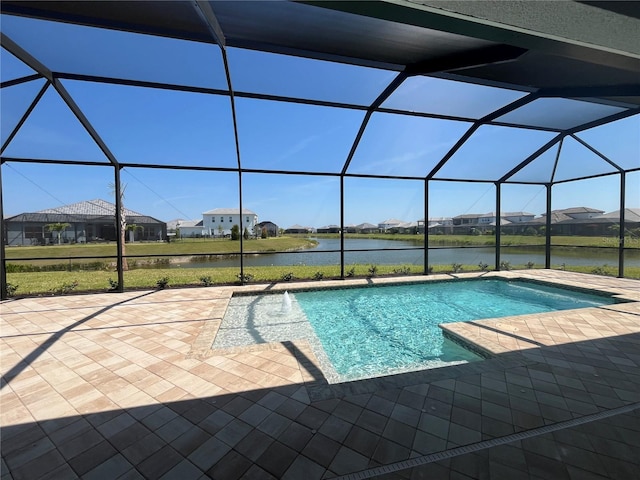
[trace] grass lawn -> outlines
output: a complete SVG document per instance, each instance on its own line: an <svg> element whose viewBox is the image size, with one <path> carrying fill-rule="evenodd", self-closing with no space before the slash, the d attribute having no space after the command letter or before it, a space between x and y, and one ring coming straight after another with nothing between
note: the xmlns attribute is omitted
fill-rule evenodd
<svg viewBox="0 0 640 480"><path fill-rule="evenodd" d="M227 239L185 239L171 242L128 243L125 247L127 256L182 255L212 254L225 253L239 253L240 242ZM116 242L110 243L98 243L65 245L6 247L6 255L8 260L17 260L27 258L61 258L83 257L87 258L116 257ZM297 250L311 248L318 242L305 238L283 236L273 238L244 240L243 245L245 253Z"/></svg>
<svg viewBox="0 0 640 480"><path fill-rule="evenodd" d="M7 273L7 283L17 287L15 295L22 296L79 292L106 292L110 286L110 280L117 281L117 273L113 271L79 271L73 272L49 272ZM126 289L147 288L156 288L159 280L166 279L168 287L217 285L238 283L239 268L233 267L223 268L202 268L140 269L127 271L124 275ZM251 282L280 282L291 274L291 280L317 279L320 273L324 279L339 278L340 266L297 266L271 266L246 268L245 273L251 276ZM422 274L422 266L412 265L378 265L375 276L398 274ZM611 267L565 266L566 270L587 273L597 273L612 276L617 275L617 268ZM350 265L344 268L346 276L366 277L371 275L371 265ZM640 279L640 267L628 267L624 269L626 278ZM452 265L434 265L432 273L451 273ZM478 271L478 265L461 265L462 272ZM514 265L512 269L526 269L524 265ZM557 270L561 266L552 266ZM349 274L353 268L353 275Z"/></svg>
<svg viewBox="0 0 640 480"><path fill-rule="evenodd" d="M44 271L24 272L16 268L7 272L7 282L16 287L16 296L27 295L97 291L107 291L112 283L117 281L117 274L112 266L116 252L116 243L106 244L66 245L39 247L10 247L6 249L8 264L18 266L29 263L50 268L72 269L70 257L86 257L73 260L74 271ZM238 283L239 267L205 267L201 268L173 268L131 269L125 273L125 288L155 288L159 281L166 278L169 286L217 285ZM156 255L204 255L220 253L238 253L239 242L226 239L186 239L169 243L135 243L126 245L126 254L150 258ZM262 282L283 281L284 278L301 279L338 278L340 273L339 265L311 266L310 265L247 267L244 273L251 276L251 281ZM304 236L293 236L248 240L244 242L245 253L299 250L313 247L317 242ZM490 236L456 236L435 235L430 238L432 246L476 246L493 245L494 238ZM553 245L602 247L611 246L611 237L565 237L553 236ZM374 274L379 275L402 274L422 274L422 265L376 265ZM575 266L568 265L555 267L580 272L616 276L618 271L616 266ZM502 245L544 245L544 237L525 236L502 236ZM371 275L371 265L345 265L346 276L365 277ZM347 235L354 238L374 238L422 241L422 237L414 235ZM626 266L625 277L640 279L640 267ZM433 273L452 272L452 264L433 266ZM111 256L98 262L92 268L89 264L89 258ZM478 271L478 265L461 265L462 271ZM53 258L31 262L22 258ZM512 265L512 269L525 269L526 265ZM636 240L628 245L633 248L640 248ZM334 238L337 235L325 234L317 237Z"/></svg>
<svg viewBox="0 0 640 480"><path fill-rule="evenodd" d="M495 237L492 235L429 235L429 246L495 246ZM600 236L566 236L552 235L551 244L555 246L609 247L614 247L618 245L618 238L614 235L606 237ZM501 246L544 246L547 238L543 236L514 235L501 235ZM387 240L410 241L422 246L425 238L421 235L399 234L345 234L345 238L364 239L362 238ZM627 237L626 247L640 249L640 241L636 238ZM314 234L313 237L322 238L339 238L339 234Z"/></svg>

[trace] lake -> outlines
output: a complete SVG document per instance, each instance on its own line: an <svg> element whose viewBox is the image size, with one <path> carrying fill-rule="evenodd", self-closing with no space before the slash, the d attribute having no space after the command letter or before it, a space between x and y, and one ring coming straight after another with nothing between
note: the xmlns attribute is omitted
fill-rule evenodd
<svg viewBox="0 0 640 480"><path fill-rule="evenodd" d="M423 265L424 259L419 243L404 241L373 239L356 239L348 238L344 240L345 250L345 265L356 264L370 264ZM247 268L253 266L314 265L338 265L340 261L340 239L332 238L315 238L318 243L317 248L285 253L266 253L245 256L244 264ZM476 265L482 262L492 267L495 261L495 251L493 247L437 247L429 250L429 265L438 265L458 263L465 265ZM605 264L617 267L618 253L616 249L573 248L562 248L554 247L552 251L551 264L586 265L600 266ZM538 267L544 267L545 253L544 247L501 247L501 260L509 262L513 265L522 265L532 261ZM217 260L175 263L171 266L183 268L231 267L240 265L238 257L222 257ZM631 266L640 266L640 251L628 252L626 254L625 264ZM357 251L366 249L371 250L388 249L384 251Z"/></svg>

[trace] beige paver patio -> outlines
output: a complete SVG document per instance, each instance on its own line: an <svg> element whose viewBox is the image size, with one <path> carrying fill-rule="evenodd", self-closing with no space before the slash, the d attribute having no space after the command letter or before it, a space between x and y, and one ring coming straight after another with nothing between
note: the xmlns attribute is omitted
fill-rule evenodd
<svg viewBox="0 0 640 480"><path fill-rule="evenodd" d="M447 325L447 330L493 356L486 361L336 385L328 385L307 342L295 341L224 350L209 349L235 287L219 287L19 299L2 302L0 330L2 458L2 480L12 478L257 478L329 478L363 472L352 478L430 478L430 474L453 478L528 478L635 478L640 452L640 282L549 270L499 273L609 291L635 301L606 307ZM429 460L428 455L501 438L505 443L446 461ZM236 287L244 291L296 289L296 284ZM531 439L507 442L517 432L531 432ZM553 434L535 430L550 425L564 426ZM374 469L382 465L396 465L384 474ZM582 426L558 423L586 419ZM423 464L396 464L422 458Z"/></svg>

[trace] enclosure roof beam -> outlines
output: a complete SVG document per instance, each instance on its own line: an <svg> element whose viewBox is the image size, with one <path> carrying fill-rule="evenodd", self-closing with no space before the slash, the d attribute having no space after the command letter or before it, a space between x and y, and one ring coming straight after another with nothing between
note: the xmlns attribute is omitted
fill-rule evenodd
<svg viewBox="0 0 640 480"><path fill-rule="evenodd" d="M576 133L619 120L638 114L640 114L640 107L625 110L612 115L608 116L583 124L577 126L566 130L563 132L567 135L570 135Z"/></svg>
<svg viewBox="0 0 640 480"><path fill-rule="evenodd" d="M564 134L559 134L538 149L519 164L504 175L497 181L503 183L510 177L517 173L549 149L564 137Z"/></svg>
<svg viewBox="0 0 640 480"><path fill-rule="evenodd" d="M8 136L5 141L0 148L0 155L4 152L20 129L51 84L49 81L46 81L39 91L36 96L22 116L14 128Z"/></svg>
<svg viewBox="0 0 640 480"><path fill-rule="evenodd" d="M574 134L570 134L572 138L577 141L598 156L613 167L620 172L624 172L624 169L610 159L599 151L583 140Z"/></svg>
<svg viewBox="0 0 640 480"><path fill-rule="evenodd" d="M425 75L442 72L453 72L461 69L474 68L517 60L517 59L528 51L525 49L508 45L493 45L484 48L466 51L420 62L407 66L404 71L410 75Z"/></svg>
<svg viewBox="0 0 640 480"><path fill-rule="evenodd" d="M204 22L211 35L217 44L222 48L226 48L226 40L223 31L209 2L201 0L193 0L193 6L196 12Z"/></svg>
<svg viewBox="0 0 640 480"><path fill-rule="evenodd" d="M103 140L80 108L73 99L66 89L62 84L59 79L54 78L52 84L55 89L94 141L100 149L113 165L117 167L119 164L115 156Z"/></svg>
<svg viewBox="0 0 640 480"><path fill-rule="evenodd" d="M384 102L409 76L406 72L400 72L376 99L367 110L348 155L341 172L341 175L345 175L348 169L372 115Z"/></svg>
<svg viewBox="0 0 640 480"><path fill-rule="evenodd" d="M378 109L409 76L434 74L434 73L454 71L460 69L476 67L515 60L526 52L526 49L504 45L496 45L477 50L444 56L426 61L407 65L403 71L399 74L395 78L375 100L368 109L343 167L342 174L346 173L353 158L372 114Z"/></svg>
<svg viewBox="0 0 640 480"><path fill-rule="evenodd" d="M36 80L42 78L42 75L35 73L34 74L6 81L0 83L0 88L4 88L9 87Z"/></svg>
<svg viewBox="0 0 640 480"><path fill-rule="evenodd" d="M17 58L34 70L40 75L44 77L53 83L53 75L52 71L29 53L17 44L9 37L4 32L0 32L0 42L3 47Z"/></svg>
<svg viewBox="0 0 640 480"><path fill-rule="evenodd" d="M63 100L104 154L114 166L118 166L118 161L84 114L63 85L55 76L51 70L8 37L5 33L0 32L2 45L11 53L48 80L53 86Z"/></svg>
<svg viewBox="0 0 640 480"><path fill-rule="evenodd" d="M490 123L494 120L539 98L538 94L534 92L527 95L498 109L475 122L437 164L426 176L427 181L433 178L436 174L478 129L482 125Z"/></svg>

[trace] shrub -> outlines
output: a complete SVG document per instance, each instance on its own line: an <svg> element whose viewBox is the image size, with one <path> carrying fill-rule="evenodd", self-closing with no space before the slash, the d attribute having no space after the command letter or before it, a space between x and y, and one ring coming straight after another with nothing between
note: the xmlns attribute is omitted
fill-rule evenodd
<svg viewBox="0 0 640 480"><path fill-rule="evenodd" d="M5 286L5 290L8 297L12 297L15 293L18 287L18 285L15 285L7 282Z"/></svg>
<svg viewBox="0 0 640 480"><path fill-rule="evenodd" d="M535 263L530 261L528 263L527 261L526 268L528 269L532 269L535 265Z"/></svg>
<svg viewBox="0 0 640 480"><path fill-rule="evenodd" d="M507 271L511 270L511 266L509 261L504 261L504 260L500 262L500 270L504 270Z"/></svg>
<svg viewBox="0 0 640 480"><path fill-rule="evenodd" d="M204 276L200 277L200 282L203 286L208 287L213 285L213 281L211 276Z"/></svg>
<svg viewBox="0 0 640 480"><path fill-rule="evenodd" d="M156 281L156 285L158 289L163 289L167 287L169 283L169 278L165 276L160 278Z"/></svg>
<svg viewBox="0 0 640 480"><path fill-rule="evenodd" d="M604 266L599 266L594 268L591 272L594 274L604 276L608 276L610 275L608 271L609 266L606 264L602 265Z"/></svg>
<svg viewBox="0 0 640 480"><path fill-rule="evenodd" d="M243 238L246 240L248 240L250 236L250 234L247 227L245 227L243 234Z"/></svg>
<svg viewBox="0 0 640 480"><path fill-rule="evenodd" d="M108 291L115 291L118 289L119 285L118 281L114 280L111 278L108 279L109 287Z"/></svg>
<svg viewBox="0 0 640 480"><path fill-rule="evenodd" d="M433 269L434 267L430 265L427 268L427 274L431 274L433 273Z"/></svg>
<svg viewBox="0 0 640 480"><path fill-rule="evenodd" d="M452 266L452 272L455 273L459 273L463 271L462 264L457 263L453 263Z"/></svg>
<svg viewBox="0 0 640 480"><path fill-rule="evenodd" d="M483 262L480 262L478 265L479 269L484 272L488 270L488 264Z"/></svg>
<svg viewBox="0 0 640 480"><path fill-rule="evenodd" d="M239 230L239 226L237 225L233 225L231 229L231 239L232 241L239 240L240 236Z"/></svg>
<svg viewBox="0 0 640 480"><path fill-rule="evenodd" d="M346 272L346 277L354 277L355 275L355 266L354 266Z"/></svg>
<svg viewBox="0 0 640 480"><path fill-rule="evenodd" d="M294 276L292 272L289 272L282 275L281 278L282 281L290 281L294 279Z"/></svg>
<svg viewBox="0 0 640 480"><path fill-rule="evenodd" d="M72 281L74 282L66 282L64 283L59 287L55 289L54 290L55 293L65 294L70 293L78 286L78 282L76 281Z"/></svg>
<svg viewBox="0 0 640 480"><path fill-rule="evenodd" d="M317 281L322 280L324 277L324 275L320 270L313 275L313 279Z"/></svg>
<svg viewBox="0 0 640 480"><path fill-rule="evenodd" d="M392 273L397 274L404 274L404 275L412 273L411 272L411 268L408 266L403 266L393 270Z"/></svg>
<svg viewBox="0 0 640 480"><path fill-rule="evenodd" d="M375 277L378 271L378 267L375 265L371 265L368 269L368 276L371 277Z"/></svg>
<svg viewBox="0 0 640 480"><path fill-rule="evenodd" d="M266 239L268 236L267 230L266 227L263 227L261 231L261 237L262 239Z"/></svg>
<svg viewBox="0 0 640 480"><path fill-rule="evenodd" d="M253 280L254 276L251 274L246 273L243 275L239 273L238 275L237 273L237 277L240 282L245 283L249 282Z"/></svg>

